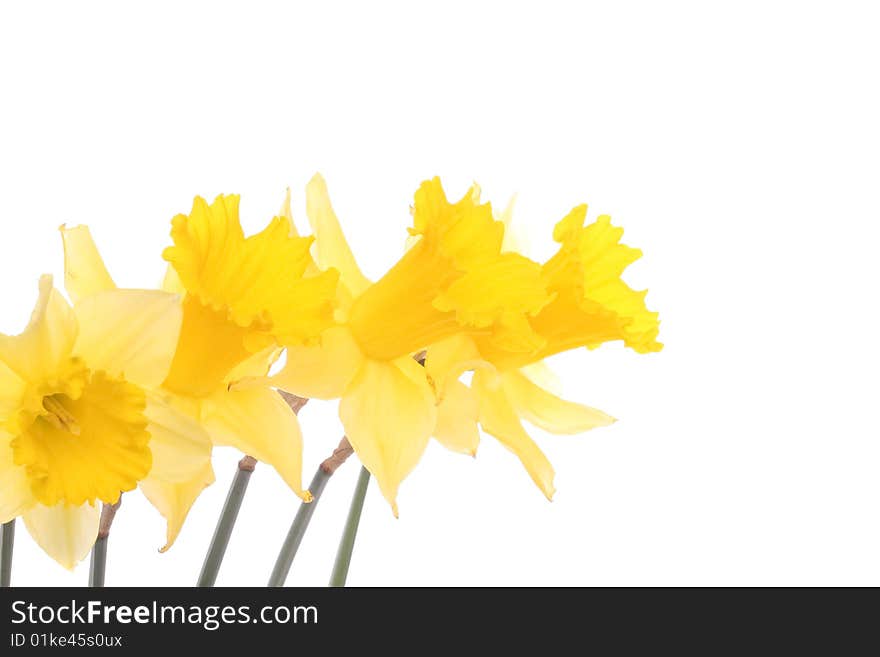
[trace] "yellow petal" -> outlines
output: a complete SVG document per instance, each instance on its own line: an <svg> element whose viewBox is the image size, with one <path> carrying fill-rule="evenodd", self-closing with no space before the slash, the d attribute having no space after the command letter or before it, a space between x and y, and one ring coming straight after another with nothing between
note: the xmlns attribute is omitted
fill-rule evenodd
<svg viewBox="0 0 880 657"><path fill-rule="evenodd" d="M51 276L42 276L39 283L40 294L30 321L24 332L16 336L0 335L0 361L25 381L40 383L58 378L59 370L67 365L77 336L77 323L71 307L54 288Z"/></svg>
<svg viewBox="0 0 880 657"><path fill-rule="evenodd" d="M22 404L27 387L27 382L19 375L11 369L0 359L0 428L15 419L15 416Z"/></svg>
<svg viewBox="0 0 880 657"><path fill-rule="evenodd" d="M396 496L400 484L416 465L425 449L436 423L436 409L433 395L423 368L408 356L392 362L366 360L355 376L340 403L339 414L350 442L365 466L376 478L382 492L397 516Z"/></svg>
<svg viewBox="0 0 880 657"><path fill-rule="evenodd" d="M104 262L94 243L89 228L85 226L78 226L71 228L62 225L61 230L64 252L65 274L65 287L68 294L74 302L98 292L115 289L116 285L107 270Z"/></svg>
<svg viewBox="0 0 880 657"><path fill-rule="evenodd" d="M272 366L280 357L284 350L284 348L273 345L254 354L250 357L242 361L231 370L225 377L224 382L229 386L244 379L266 377Z"/></svg>
<svg viewBox="0 0 880 657"><path fill-rule="evenodd" d="M347 288L352 297L356 297L372 284L362 273L345 238L338 219L331 205L325 181L320 174L316 174L306 187L308 218L316 239L315 246L317 264L323 269L334 268L339 271L341 283Z"/></svg>
<svg viewBox="0 0 880 657"><path fill-rule="evenodd" d="M321 346L309 347L289 347L287 351L287 362L283 370L271 378L271 384L302 397L320 399L332 399L341 397L346 387L360 367L364 358L347 328L343 327L330 328L321 335Z"/></svg>
<svg viewBox="0 0 880 657"><path fill-rule="evenodd" d="M543 359L534 363L521 367L520 370L529 380L552 393L557 395L561 393L562 385L558 376Z"/></svg>
<svg viewBox="0 0 880 657"><path fill-rule="evenodd" d="M169 265L166 269L166 272L161 287L163 291L183 296L186 294L186 290L177 273L173 266Z"/></svg>
<svg viewBox="0 0 880 657"><path fill-rule="evenodd" d="M153 458L153 463L150 476L159 478L166 482L177 483L189 481L203 469L205 462L210 460L212 446L209 435L195 419L175 406L171 397L162 393L148 393L145 415L149 421L147 429L151 436L149 445Z"/></svg>
<svg viewBox="0 0 880 657"><path fill-rule="evenodd" d="M211 462L207 461L192 478L186 481L177 483L170 483L151 475L141 482L141 490L150 502L166 520L167 525L166 538L166 543L159 551L166 552L175 541L192 506L203 490L214 482L215 478Z"/></svg>
<svg viewBox="0 0 880 657"><path fill-rule="evenodd" d="M485 367L491 369L491 365L483 360L472 339L464 335L455 335L432 345L426 350L425 369L438 397L442 399L449 383L457 380L465 371Z"/></svg>
<svg viewBox="0 0 880 657"><path fill-rule="evenodd" d="M504 210L496 218L504 224L504 236L502 244L502 252L517 252L525 254L525 240L519 235L519 231L513 227L513 214L516 202L516 195L513 194Z"/></svg>
<svg viewBox="0 0 880 657"><path fill-rule="evenodd" d="M485 431L495 437L506 447L517 455L532 479L548 499L552 499L555 490L553 482L554 478L554 470L546 457L526 432L509 401L502 387L494 387L482 371L474 374L472 386L480 401L480 424Z"/></svg>
<svg viewBox="0 0 880 657"><path fill-rule="evenodd" d="M471 390L460 381L454 381L446 388L446 393L437 406L437 421L433 436L449 450L475 456L479 443L479 430L477 425L479 417L479 405L478 400Z"/></svg>
<svg viewBox="0 0 880 657"><path fill-rule="evenodd" d="M291 192L289 186L285 192L285 199L278 214L289 223L289 235L292 237L298 237L299 235L293 216L291 205Z"/></svg>
<svg viewBox="0 0 880 657"><path fill-rule="evenodd" d="M517 370L502 375L503 387L509 401L517 413L527 421L549 432L559 434L574 434L614 423L615 419L601 411L584 405L564 400L539 387Z"/></svg>
<svg viewBox="0 0 880 657"><path fill-rule="evenodd" d="M62 503L51 507L36 505L23 515L25 525L36 543L51 557L66 569L71 570L88 555L97 537L100 513L97 507L87 503L80 506L67 506Z"/></svg>
<svg viewBox="0 0 880 657"><path fill-rule="evenodd" d="M19 466L14 463L13 451L10 446L11 437L0 430L0 524L5 523L19 516L35 503L24 467Z"/></svg>
<svg viewBox="0 0 880 657"><path fill-rule="evenodd" d="M98 293L83 299L74 306L80 329L74 353L83 358L90 369L102 370L115 377L124 378L143 387L158 387L168 374L179 337L182 319L181 301L179 296L160 291L118 289Z"/></svg>
<svg viewBox="0 0 880 657"><path fill-rule="evenodd" d="M265 387L219 392L204 401L202 405L202 421L215 445L232 446L275 468L295 494L307 501L311 500L311 494L302 488L302 437L296 416L287 404L276 391Z"/></svg>

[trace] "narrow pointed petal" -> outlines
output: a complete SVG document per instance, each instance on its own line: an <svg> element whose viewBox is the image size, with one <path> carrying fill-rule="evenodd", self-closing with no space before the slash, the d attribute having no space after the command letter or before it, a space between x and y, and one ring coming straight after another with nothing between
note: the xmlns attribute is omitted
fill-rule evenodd
<svg viewBox="0 0 880 657"><path fill-rule="evenodd" d="M51 507L37 505L23 514L25 526L37 544L51 557L66 569L71 570L88 555L97 537L100 513L97 507L87 503L80 506L68 506L61 503Z"/></svg>
<svg viewBox="0 0 880 657"><path fill-rule="evenodd" d="M338 219L331 205L325 180L317 173L307 185L307 213L309 221L316 238L315 246L317 263L322 269L335 268L340 272L340 280L354 298L372 284L361 271L346 240Z"/></svg>
<svg viewBox="0 0 880 657"><path fill-rule="evenodd" d="M587 406L561 399L532 382L520 372L514 371L502 375L504 392L517 413L527 421L549 432L559 434L574 434L614 423L615 419L601 411Z"/></svg>
<svg viewBox="0 0 880 657"><path fill-rule="evenodd" d="M179 296L159 291L139 290L111 290L92 295L75 304L75 312L81 328L74 352L83 358L91 369L105 371L114 377L122 377L143 387L158 387L165 379L169 371L179 337L182 320L181 300Z"/></svg>
<svg viewBox="0 0 880 657"><path fill-rule="evenodd" d="M444 396L437 406L437 422L434 431L434 437L449 450L475 456L479 445L479 431L478 427L479 411L478 399L469 388L459 381L453 381L447 388Z"/></svg>
<svg viewBox="0 0 880 657"><path fill-rule="evenodd" d="M61 230L64 252L65 274L65 289L74 303L83 298L99 292L114 289L116 285L108 272L87 226L78 226L71 228L62 225Z"/></svg>
<svg viewBox="0 0 880 657"><path fill-rule="evenodd" d="M71 354L77 335L77 323L72 310L69 305L53 286L52 276L42 276L39 284L40 294L29 323L24 332L16 336L0 335L0 361L25 381L38 382L55 378L59 369L67 360Z"/></svg>
<svg viewBox="0 0 880 657"><path fill-rule="evenodd" d="M396 498L400 483L414 468L423 454L436 423L437 413L433 393L426 379L424 369L408 356L389 363L367 360L352 381L340 404L339 413L349 440L363 463L376 478L382 492L397 516Z"/></svg>
<svg viewBox="0 0 880 657"><path fill-rule="evenodd" d="M502 252L516 252L524 254L526 253L525 245L526 241L522 237L519 230L516 229L513 224L513 214L517 198L515 193L510 199L504 210L497 216L497 220L504 224L504 236L501 248Z"/></svg>
<svg viewBox="0 0 880 657"><path fill-rule="evenodd" d="M202 471L206 462L210 461L212 446L209 435L195 419L174 406L171 399L163 399L160 393L149 393L147 399L146 416L149 421L147 429L151 436L149 445L152 453L153 463L150 475L169 483L180 483L190 481Z"/></svg>
<svg viewBox="0 0 880 657"><path fill-rule="evenodd" d="M271 384L301 397L320 399L332 399L341 397L346 387L360 367L364 358L349 331L344 326L326 330L321 336L321 345L312 347L289 347L287 351L287 363L283 370L271 378Z"/></svg>
<svg viewBox="0 0 880 657"><path fill-rule="evenodd" d="M464 335L454 335L430 346L427 351L425 362L426 371L439 397L444 395L449 383L456 381L465 371L480 368L493 369L491 365L483 360L472 339Z"/></svg>
<svg viewBox="0 0 880 657"><path fill-rule="evenodd" d="M0 524L5 523L19 516L35 503L26 473L25 468L14 463L13 451L10 445L11 436L0 430Z"/></svg>
<svg viewBox="0 0 880 657"><path fill-rule="evenodd" d="M310 493L302 488L302 438L300 428L295 414L277 392L269 388L250 388L218 393L202 402L202 422L216 445L232 446L275 468L295 494L307 501L311 500Z"/></svg>
<svg viewBox="0 0 880 657"><path fill-rule="evenodd" d="M162 282L161 289L166 292L183 296L186 294L186 290L177 273L173 266L169 265L167 266L165 275Z"/></svg>
<svg viewBox="0 0 880 657"><path fill-rule="evenodd" d="M562 388L562 384L559 377L549 366L543 359L538 361L521 367L520 370L529 380L550 392L557 395L561 394Z"/></svg>
<svg viewBox="0 0 880 657"><path fill-rule="evenodd" d="M261 379L267 376L272 366L280 357L284 350L284 348L273 345L256 353L250 357L242 361L237 365L226 375L225 380L227 387L231 386L244 379L259 378Z"/></svg>
<svg viewBox="0 0 880 657"><path fill-rule="evenodd" d="M485 431L495 437L506 447L517 455L534 482L548 499L552 499L555 490L553 482L554 478L553 467L537 445L526 432L501 386L494 386L482 372L476 372L472 384L480 400L480 424Z"/></svg>
<svg viewBox="0 0 880 657"><path fill-rule="evenodd" d="M213 483L215 479L214 473L210 461L205 463L192 478L186 481L175 483L170 483L155 476L149 476L139 484L142 491L150 502L167 521L166 542L159 552L165 552L172 546L179 534L186 518L194 502L205 488Z"/></svg>

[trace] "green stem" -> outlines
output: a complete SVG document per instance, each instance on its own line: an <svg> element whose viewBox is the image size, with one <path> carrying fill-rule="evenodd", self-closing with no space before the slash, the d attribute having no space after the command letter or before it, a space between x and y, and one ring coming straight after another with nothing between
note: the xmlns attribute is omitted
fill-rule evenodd
<svg viewBox="0 0 880 657"><path fill-rule="evenodd" d="M343 532L330 580L329 587L344 587L346 582L368 485L370 478L370 473L366 468L362 467L353 496L350 509Z"/></svg>
<svg viewBox="0 0 880 657"><path fill-rule="evenodd" d="M11 572L15 531L15 517L8 522L0 525L0 588L6 588L11 586Z"/></svg>
<svg viewBox="0 0 880 657"><path fill-rule="evenodd" d="M301 503L275 564L269 580L268 587L279 587L284 586L294 559L311 519L324 488L332 475L348 458L354 452L347 438L343 437L338 446L328 458L323 461L317 470L309 487L313 500L309 503Z"/></svg>
<svg viewBox="0 0 880 657"><path fill-rule="evenodd" d="M239 463L235 477L231 485L216 527L197 582L197 587L213 587L222 562L246 492L251 474L255 468L257 461L249 456L245 456Z"/></svg>
<svg viewBox="0 0 880 657"><path fill-rule="evenodd" d="M106 567L107 547L108 537L102 537L97 539L92 549L89 574L89 587L104 587Z"/></svg>
<svg viewBox="0 0 880 657"><path fill-rule="evenodd" d="M311 493L313 497L312 501L308 503L304 502L301 503L277 558L268 583L268 587L282 587L285 583L297 552L324 488L332 473L326 471L320 466L316 472L309 487Z"/></svg>
<svg viewBox="0 0 880 657"><path fill-rule="evenodd" d="M121 505L121 497L115 504L103 504L100 518L98 534L91 553L88 587L104 587L106 569L107 547L111 527L117 511Z"/></svg>

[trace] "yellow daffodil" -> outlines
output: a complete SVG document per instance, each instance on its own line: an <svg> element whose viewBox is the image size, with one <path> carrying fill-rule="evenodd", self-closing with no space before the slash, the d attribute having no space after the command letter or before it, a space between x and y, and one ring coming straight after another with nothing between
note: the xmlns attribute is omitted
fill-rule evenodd
<svg viewBox="0 0 880 657"><path fill-rule="evenodd" d="M307 501L312 498L301 482L302 439L296 416L280 396L268 385L234 386L239 379L265 376L285 346L311 345L332 322L337 276L335 271L319 272L309 253L312 239L292 235L290 221L279 215L261 232L245 238L238 216L238 196L219 196L211 205L197 196L189 215L177 215L172 222L173 245L163 255L170 265L162 288L182 295L182 326L170 370L156 392L171 406L192 418L195 432L201 432L215 445L232 446L274 467L293 491ZM79 295L115 287L85 226L64 230L67 283ZM143 490L169 523L166 550L176 537L192 503L204 487L215 479L208 462L187 481L155 481Z"/></svg>
<svg viewBox="0 0 880 657"><path fill-rule="evenodd" d="M455 418L458 436L464 448L476 447L476 419L484 430L517 454L533 480L549 499L554 493L554 471L548 460L524 429L521 418L551 433L571 434L610 424L615 420L599 410L561 399L533 380L544 357L581 346L594 348L606 342L619 340L639 353L658 351L663 347L656 339L659 331L658 314L647 309L644 302L646 292L635 292L620 278L626 267L641 256L641 252L619 243L623 230L612 226L609 217L601 216L592 224L585 226L587 206L579 206L556 225L553 236L561 248L542 268L545 284L554 299L530 319L530 324L540 337L540 346L532 352L507 350L481 335L456 336L436 345L428 351L426 370L440 385L438 412L441 418ZM461 391L455 378L466 369L475 369L471 387L476 399L469 398Z"/></svg>
<svg viewBox="0 0 880 657"><path fill-rule="evenodd" d="M520 416L552 432L574 433L613 421L602 412L557 398L527 378L521 369L534 371L543 357L581 345L593 346L616 338L641 351L656 350L657 316L644 310L643 295L631 291L618 277L635 252L616 244L619 234L602 219L595 227L581 228L586 208L577 209L557 227L555 237L563 244L559 254L543 266L512 250L504 229L512 206L496 221L489 204L481 203L476 185L457 203L449 203L437 178L422 184L415 196L411 245L397 265L372 285L358 267L331 206L323 180L316 175L307 190L309 220L316 235L316 258L320 266L338 268L345 301L339 310L340 325L323 333L321 346L290 348L287 368L274 378L276 384L300 395L322 398L341 397L340 416L350 441L397 514L396 496L400 483L415 466L432 435L451 450L474 454L479 441L478 423L518 455L537 484L549 498L553 492L553 468L522 427ZM467 369L476 371L470 388L458 380ZM417 366L411 356L427 349L426 367Z"/></svg>
<svg viewBox="0 0 880 657"><path fill-rule="evenodd" d="M152 393L169 373L183 317L180 296L160 291L113 289L75 299L73 307L54 289L51 276L40 280L40 295L26 331L16 336L0 335L0 523L21 515L34 540L61 565L70 568L87 555L97 536L100 503L116 503L121 494L153 480L186 481L199 469L211 446L187 434L188 422Z"/></svg>
<svg viewBox="0 0 880 657"><path fill-rule="evenodd" d="M552 300L543 285L541 266L517 254L502 252L503 224L493 218L490 205L480 203L475 188L454 204L447 200L438 178L424 183L416 193L411 234L417 239L400 260L381 280L371 284L362 274L344 238L320 177L314 178L307 190L309 218L316 235L316 255L319 266L337 268L348 303L339 307L339 325L324 332L320 346L293 347L288 350L288 367L273 379L276 384L304 397L341 398L340 415L349 440L395 510L398 486L417 463L437 425L436 393L424 370L411 356L428 346L464 332L478 333L500 348L535 350L539 339L527 320Z"/></svg>

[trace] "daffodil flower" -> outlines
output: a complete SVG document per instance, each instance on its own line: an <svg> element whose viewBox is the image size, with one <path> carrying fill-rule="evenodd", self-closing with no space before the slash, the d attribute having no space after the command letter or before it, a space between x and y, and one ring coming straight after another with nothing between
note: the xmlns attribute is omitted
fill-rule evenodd
<svg viewBox="0 0 880 657"><path fill-rule="evenodd" d="M542 344L528 320L552 300L543 283L541 265L515 253L501 251L505 226L494 218L489 204L480 204L476 187L455 203L448 202L438 178L422 184L416 194L413 211L412 246L379 281L372 283L362 274L344 238L320 177L314 178L307 190L307 210L316 238L316 258L320 266L337 268L348 303L341 303L337 315L339 325L324 332L320 347L293 347L288 350L288 366L273 379L275 384L299 395L326 399L340 397L340 416L348 438L397 514L396 496L400 483L418 462L438 424L435 388L423 368L411 358L417 351L462 333L481 335L500 349L534 351Z"/></svg>
<svg viewBox="0 0 880 657"><path fill-rule="evenodd" d="M524 372L537 370L543 357L582 345L593 346L619 338L640 351L656 350L656 315L644 310L644 294L633 293L618 277L634 252L615 244L619 235L601 222L582 235L574 225L586 208L577 210L557 227L556 236L564 244L559 255L543 266L514 251L504 227L513 205L497 220L488 204L481 203L476 185L457 203L448 202L438 179L422 183L414 200L410 247L398 263L375 284L361 273L331 206L323 180L317 175L307 188L307 212L316 236L316 258L320 266L338 268L343 293L338 326L324 332L321 346L289 349L288 367L273 378L276 384L300 395L321 398L341 397L340 416L350 441L397 514L396 496L400 483L417 464L431 436L452 450L474 455L479 442L479 425L518 455L535 482L549 498L553 493L553 468L522 426L521 417L553 432L574 433L613 422L604 412L560 399L531 381ZM417 366L411 355L427 349L426 367ZM475 372L471 388L458 379L468 369Z"/></svg>
<svg viewBox="0 0 880 657"><path fill-rule="evenodd" d="M262 232L245 238L238 215L239 196L220 196L211 204L197 196L188 215L176 215L172 221L173 246L166 249L163 257L170 263L162 289L182 295L182 327L168 374L159 384L157 393L170 406L191 418L196 432L204 432L214 445L231 446L273 466L296 495L308 501L312 498L301 482L302 438L296 416L280 396L268 385L234 386L239 379L265 376L285 346L311 344L332 324L337 275L335 271L319 272L309 253L312 239L293 235L290 222L283 216L275 217ZM85 226L63 231L68 288L81 295L115 287ZM167 549L175 539L195 498L215 478L209 462L188 481L159 481L143 487L148 498L166 518L168 524Z"/></svg>
<svg viewBox="0 0 880 657"><path fill-rule="evenodd" d="M75 299L73 307L54 289L51 276L40 279L40 294L29 325L19 336L0 335L0 523L20 516L36 542L59 563L69 569L88 554L96 538L99 519L98 503L114 504L122 493L157 480L182 481L192 477L210 452L210 444L188 434L188 422L152 393L169 373L183 317L180 296L160 291L113 289Z"/></svg>
<svg viewBox="0 0 880 657"><path fill-rule="evenodd" d="M439 407L440 425L451 426L449 443L463 451L476 448L478 438L476 423L518 455L534 482L549 499L554 494L554 468L523 427L521 418L551 433L573 434L613 423L614 419L601 411L557 397L534 380L541 377L544 357L582 346L594 348L606 342L618 340L641 354L662 350L657 338L659 330L658 314L645 308L646 291L635 292L621 278L626 267L641 256L640 251L619 243L623 230L612 225L606 215L585 227L587 206L579 206L556 225L553 236L561 248L541 267L546 286L553 299L528 321L540 339L540 346L532 352L505 349L481 335L451 337L429 350L426 361L427 373L439 382ZM468 369L475 370L469 396L456 376Z"/></svg>

